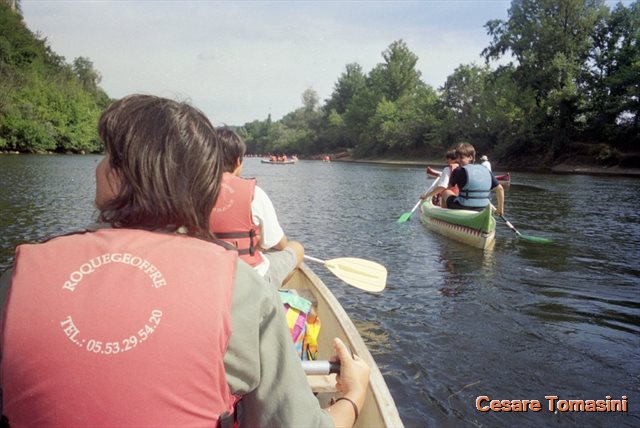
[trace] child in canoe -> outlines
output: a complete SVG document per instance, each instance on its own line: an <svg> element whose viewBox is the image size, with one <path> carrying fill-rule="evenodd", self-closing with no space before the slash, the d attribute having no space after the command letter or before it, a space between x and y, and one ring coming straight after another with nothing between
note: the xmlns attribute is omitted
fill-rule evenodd
<svg viewBox="0 0 640 428"><path fill-rule="evenodd" d="M491 204L490 195L491 191L496 191L497 202L496 213L501 216L504 212L504 192L503 188L493 174L493 173L483 166L474 163L476 154L475 149L470 143L461 143L456 146L456 154L460 167L453 171L449 180L449 187L441 194L446 208L455 209L463 209L480 211ZM457 196L452 188L457 185L459 193Z"/></svg>
<svg viewBox="0 0 640 428"><path fill-rule="evenodd" d="M210 229L219 238L231 244L237 248L241 259L250 265L271 284L278 288L300 263L304 256L304 247L298 242L288 240L279 223L273 204L265 192L256 184L256 180L240 178L246 146L240 137L231 129L224 127L216 130L223 147L223 174L221 190L210 217Z"/></svg>
<svg viewBox="0 0 640 428"><path fill-rule="evenodd" d="M451 174L458 167L456 151L453 148L448 150L445 155L445 160L447 165L439 176L420 198L424 200L434 196L434 205L439 205L439 195L448 188ZM457 193L457 188L453 188L452 190Z"/></svg>

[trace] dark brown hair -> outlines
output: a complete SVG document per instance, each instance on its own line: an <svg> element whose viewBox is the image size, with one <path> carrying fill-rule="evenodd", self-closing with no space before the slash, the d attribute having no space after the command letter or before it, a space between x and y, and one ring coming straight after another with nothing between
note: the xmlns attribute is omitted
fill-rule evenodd
<svg viewBox="0 0 640 428"><path fill-rule="evenodd" d="M214 129L207 117L199 110L185 103L148 95L130 95L109 105L100 118L98 129L100 137L110 158L110 167L118 174L120 186L117 194L100 207L99 221L110 223L115 227L144 229L149 230L163 229L174 230L182 226L187 227L187 234L210 239L209 217L218 194L222 172L221 147Z"/></svg>
<svg viewBox="0 0 640 428"><path fill-rule="evenodd" d="M240 136L228 127L221 127L216 129L219 140L222 146L223 160L223 168L224 172L233 172L235 169L237 160L242 162L246 149L246 145Z"/></svg>
<svg viewBox="0 0 640 428"><path fill-rule="evenodd" d="M447 150L445 156L446 159L451 160L457 160L457 156L455 148L450 148L452 149Z"/></svg>

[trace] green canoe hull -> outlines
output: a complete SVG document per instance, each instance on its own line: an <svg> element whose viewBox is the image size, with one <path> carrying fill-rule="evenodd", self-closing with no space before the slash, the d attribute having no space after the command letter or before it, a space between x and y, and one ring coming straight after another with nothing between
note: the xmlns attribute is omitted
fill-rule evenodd
<svg viewBox="0 0 640 428"><path fill-rule="evenodd" d="M422 204L420 219L428 228L442 235L477 248L485 249L490 247L495 242L495 232L496 222L492 214L490 206L480 212L468 210L459 210L445 209L433 205L429 199Z"/></svg>

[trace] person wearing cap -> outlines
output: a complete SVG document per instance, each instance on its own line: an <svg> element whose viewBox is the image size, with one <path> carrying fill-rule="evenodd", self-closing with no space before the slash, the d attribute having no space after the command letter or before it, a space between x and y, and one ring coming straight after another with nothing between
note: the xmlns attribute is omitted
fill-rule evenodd
<svg viewBox="0 0 640 428"><path fill-rule="evenodd" d="M489 161L487 156L485 155L484 154L481 158L481 165L485 167L490 171L492 171L491 164Z"/></svg>

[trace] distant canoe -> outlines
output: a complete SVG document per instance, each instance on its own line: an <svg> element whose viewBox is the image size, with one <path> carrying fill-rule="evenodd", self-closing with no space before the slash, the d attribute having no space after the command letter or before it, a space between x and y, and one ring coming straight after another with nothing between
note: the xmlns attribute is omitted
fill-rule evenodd
<svg viewBox="0 0 640 428"><path fill-rule="evenodd" d="M261 162L266 164L283 165L295 164L297 162L296 160L278 161L272 161L268 159L261 159Z"/></svg>
<svg viewBox="0 0 640 428"><path fill-rule="evenodd" d="M495 175L496 178L501 185L510 185L511 180L511 176L510 172L507 172L507 173L499 175ZM427 167L426 171L428 176L436 177L440 176L441 172L430 167Z"/></svg>
<svg viewBox="0 0 640 428"><path fill-rule="evenodd" d="M440 234L460 242L482 249L487 248L494 243L496 222L492 214L491 207L489 206L480 212L470 210L452 209L447 209L435 206L432 203L430 198L422 204L420 220L424 224L430 229Z"/></svg>

